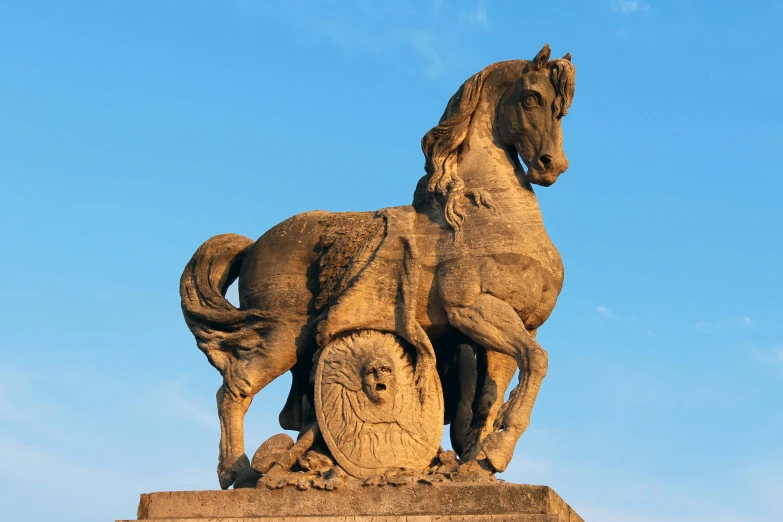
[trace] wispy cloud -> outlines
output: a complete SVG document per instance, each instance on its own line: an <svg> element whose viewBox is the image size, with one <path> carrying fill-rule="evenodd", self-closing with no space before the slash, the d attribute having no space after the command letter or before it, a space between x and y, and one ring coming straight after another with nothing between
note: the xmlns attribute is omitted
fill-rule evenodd
<svg viewBox="0 0 783 522"><path fill-rule="evenodd" d="M427 2L404 0L369 2L347 1L335 4L292 0L282 3L253 0L233 0L233 7L246 16L255 16L259 21L273 19L286 25L302 38L331 42L346 54L381 57L413 52L424 61L422 71L427 78L434 78L444 73L448 64L460 61L464 47L470 45L470 35L487 28L491 24L488 10L489 0L469 0L455 6L438 0Z"/></svg>
<svg viewBox="0 0 783 522"><path fill-rule="evenodd" d="M488 0L479 0L473 9L465 10L463 8L463 18L471 23L479 25L485 28L489 27L489 19L487 14Z"/></svg>
<svg viewBox="0 0 783 522"><path fill-rule="evenodd" d="M437 47L437 40L431 33L425 32L413 32L407 35L407 40L411 47L417 51L427 62L423 71L426 77L431 78L435 78L441 75L445 69L445 63Z"/></svg>
<svg viewBox="0 0 783 522"><path fill-rule="evenodd" d="M32 491L43 490L51 502L35 504L18 502L6 509L6 520L22 519L22 511L29 519L42 520L56 517L58 510L75 515L66 520L86 520L129 519L134 511L138 493L151 490L200 489L215 487L213 464L219 425L215 411L212 387L207 395L199 395L199 388L185 380L158 381L113 374L107 369L97 370L92 367L41 364L25 367L0 360L0 463L0 488L12 497ZM253 419L264 428L257 430L262 441L272 434L274 416L262 412ZM167 462L161 473L159 462Z"/></svg>
<svg viewBox="0 0 783 522"><path fill-rule="evenodd" d="M85 439L85 435L72 431L72 424L79 407L72 404L58 404L56 398L42 397L41 389L53 378L49 374L35 374L16 366L0 362L0 422L13 432L17 431L42 435L51 441L62 442ZM54 378L63 379L68 369L60 369L61 373ZM59 426L55 431L50 428L54 425Z"/></svg>
<svg viewBox="0 0 783 522"><path fill-rule="evenodd" d="M769 351L754 351L754 357L759 361L766 365L775 367L783 370L783 347L777 347Z"/></svg>
<svg viewBox="0 0 783 522"><path fill-rule="evenodd" d="M141 484L129 480L121 473L110 470L111 465L96 467L88 464L78 463L60 456L28 445L13 439L0 437L0 457L4 464L0 470L12 473L17 480L23 479L63 491L74 493L83 491L88 484L93 486L97 483L123 487L127 489L133 489L142 490ZM102 463L99 459L92 463Z"/></svg>
<svg viewBox="0 0 783 522"><path fill-rule="evenodd" d="M783 520L783 497L780 493L783 489L783 455L773 453L762 460L752 463L740 474L748 486L753 489L757 503L765 507L768 514L767 520Z"/></svg>
<svg viewBox="0 0 783 522"><path fill-rule="evenodd" d="M162 415L169 416L174 416L211 430L216 430L218 425L217 413L206 410L203 405L194 399L189 392L183 381L177 380L165 383L145 398L143 406Z"/></svg>
<svg viewBox="0 0 783 522"><path fill-rule="evenodd" d="M746 522L765 519L756 513L737 513L731 498L716 498L714 492L702 488L686 487L687 480L680 477L660 477L645 471L643 466L632 470L607 469L605 462L592 462L575 459L564 459L560 456L568 450L560 446L557 438L548 437L545 445L538 445L536 441L527 441L528 452L537 454L543 465L525 469L518 467L516 455L502 478L510 482L551 483L583 519L605 522ZM777 507L763 506L759 512L777 514ZM612 490L611 498L602 496L599 491ZM764 501L760 494L753 493L753 500ZM757 473L753 475L760 478L764 475ZM732 472L740 472L735 467Z"/></svg>
<svg viewBox="0 0 783 522"><path fill-rule="evenodd" d="M600 305L596 307L596 309L597 313L602 317L606 319L616 319L617 317L610 309L605 306Z"/></svg>
<svg viewBox="0 0 783 522"><path fill-rule="evenodd" d="M21 395L26 396L31 388L30 377L18 368L4 365L0 365L0 420L7 421L18 416L21 412L17 406L15 398Z"/></svg>
<svg viewBox="0 0 783 522"><path fill-rule="evenodd" d="M694 324L694 329L699 332L708 334L733 329L747 328L754 325L754 321L749 316L741 316L737 317L732 317L721 320L711 321L700 321Z"/></svg>
<svg viewBox="0 0 783 522"><path fill-rule="evenodd" d="M651 7L647 4L636 0L612 0L610 8L613 12L617 12L625 15L629 15L637 13L649 12Z"/></svg>

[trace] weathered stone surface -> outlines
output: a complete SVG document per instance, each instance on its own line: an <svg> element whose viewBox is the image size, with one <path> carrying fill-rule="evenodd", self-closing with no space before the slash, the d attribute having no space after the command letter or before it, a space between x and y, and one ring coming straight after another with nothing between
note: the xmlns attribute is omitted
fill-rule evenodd
<svg viewBox="0 0 783 522"><path fill-rule="evenodd" d="M550 487L496 483L497 484L452 484L436 487L423 485L394 488L353 488L336 491L310 491L253 489L222 491L163 492L142 495L137 519L161 522L170 520L227 521L299 521L318 522L415 521L420 522L470 520L475 521L584 522Z"/></svg>
<svg viewBox="0 0 783 522"><path fill-rule="evenodd" d="M363 479L347 475L341 466L335 464L327 456L315 451L310 451L298 459L297 465L288 470L276 463L264 475L257 479L257 486L272 489L293 488L298 490L319 489L333 490L343 488L374 487L391 487L405 486L419 483L434 486L450 482L498 483L486 461L470 461L461 463L453 451L442 451L431 461L426 469L417 468L391 467ZM303 437L288 451L293 452L302 441Z"/></svg>
<svg viewBox="0 0 783 522"><path fill-rule="evenodd" d="M253 469L260 473L267 473L274 464L281 464L290 459L292 464L295 459L289 450L294 444L293 439L288 435L283 433L272 436L259 447L254 456L251 465Z"/></svg>
<svg viewBox="0 0 783 522"><path fill-rule="evenodd" d="M438 451L442 434L443 402L434 360L427 367L427 373L417 375L411 358L398 338L393 334L371 331L363 331L340 338L326 346L320 355L316 370L315 403L318 422L325 440L332 454L343 469L355 477L366 478L383 472L392 466L426 470Z"/></svg>
<svg viewBox="0 0 783 522"><path fill-rule="evenodd" d="M151 519L152 522L563 522L562 518L557 515L528 515L509 514L505 515L431 515L390 517L386 516L373 517L369 516L347 517L253 517L231 518L161 518ZM116 522L132 522L119 520Z"/></svg>
<svg viewBox="0 0 783 522"><path fill-rule="evenodd" d="M306 454L299 458L298 463L304 472L327 472L334 464L331 458L324 454L313 451L308 451Z"/></svg>
<svg viewBox="0 0 783 522"><path fill-rule="evenodd" d="M488 472L505 471L526 428L548 365L548 355L536 340L537 330L552 313L563 283L564 271L560 256L547 234L532 185L550 186L569 167L563 148L561 120L567 113L574 95L575 71L570 55L552 60L547 45L531 60L514 60L492 64L468 79L450 99L440 121L421 139L426 169L415 190L412 205L358 213L305 212L278 224L256 241L230 233L209 238L195 253L180 278L181 309L199 347L224 378L217 395L221 434L218 476L221 487L309 488L340 489L352 479L370 479L405 487L417 484L436 454L443 422L452 421L451 439L460 459L450 465L458 470L423 479L434 484L444 479L482 482ZM283 437L266 442L250 463L244 448L243 419L255 393L287 371L293 372L292 387L280 418L282 427L301 431L296 444ZM224 299L228 286L238 278L240 308ZM303 456L315 449L336 463L330 469ZM504 404L505 392L518 368L521 377ZM391 476L388 468L407 468Z"/></svg>

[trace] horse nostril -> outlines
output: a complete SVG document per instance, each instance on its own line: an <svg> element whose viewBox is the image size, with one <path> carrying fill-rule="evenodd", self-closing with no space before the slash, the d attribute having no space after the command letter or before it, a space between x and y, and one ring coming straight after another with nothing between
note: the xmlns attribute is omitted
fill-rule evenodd
<svg viewBox="0 0 783 522"><path fill-rule="evenodd" d="M542 165L545 169L548 168L551 163L552 159L550 155L546 154L540 156L539 160Z"/></svg>

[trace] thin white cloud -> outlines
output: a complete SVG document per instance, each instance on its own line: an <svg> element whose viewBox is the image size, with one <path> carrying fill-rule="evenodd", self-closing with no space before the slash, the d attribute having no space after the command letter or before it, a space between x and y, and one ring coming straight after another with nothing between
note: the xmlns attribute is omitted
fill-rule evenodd
<svg viewBox="0 0 783 522"><path fill-rule="evenodd" d="M210 430L216 430L219 424L216 410L213 412L208 410L191 396L182 380L178 380L165 383L144 399L144 406L166 416L174 416L194 423Z"/></svg>
<svg viewBox="0 0 783 522"><path fill-rule="evenodd" d="M0 365L0 420L8 421L19 416L22 412L22 409L18 407L15 398L28 395L31 388L30 376L17 367L8 365Z"/></svg>
<svg viewBox="0 0 783 522"><path fill-rule="evenodd" d="M330 42L347 55L370 56L381 59L403 53L414 53L423 60L422 73L431 79L442 75L450 64L461 61L464 47L470 45L469 36L490 26L488 10L489 0L463 0L460 5L447 4L441 0L422 2L411 0L390 0L378 2L347 1L333 4L295 0L280 3L257 0L233 0L232 7L243 15L265 21L274 20L287 26L302 40L313 39Z"/></svg>
<svg viewBox="0 0 783 522"><path fill-rule="evenodd" d="M125 474L111 469L111 462L107 459L80 459L76 462L53 453L30 446L22 442L10 438L0 437L0 459L4 463L0 468L0 474L9 474L16 480L28 481L48 488L71 493L85 493L85 498L93 496L94 492L86 493L97 484L110 485L109 488L143 491L142 484L128 478ZM98 467L89 464L106 464Z"/></svg>
<svg viewBox="0 0 783 522"><path fill-rule="evenodd" d="M596 307L596 310L601 317L608 319L615 319L616 315L608 308L604 306L600 305Z"/></svg>
<svg viewBox="0 0 783 522"><path fill-rule="evenodd" d="M629 15L637 13L647 12L651 9L648 4L635 0L613 0L610 7L613 12L617 12L625 15Z"/></svg>
<svg viewBox="0 0 783 522"><path fill-rule="evenodd" d="M768 352L756 351L754 353L755 358L759 361L767 365L779 368L783 370L783 347L777 347Z"/></svg>
<svg viewBox="0 0 783 522"><path fill-rule="evenodd" d="M14 365L0 362L0 422L13 431L18 430L44 436L49 440L61 443L85 439L84 434L74 432L72 426L74 415L78 415L78 405L70 404L57 404L56 398L42 397L41 389L44 383L51 380L52 376L45 373L35 374ZM69 370L62 368L56 378L62 379ZM55 425L59 427L55 431L50 428Z"/></svg>
<svg viewBox="0 0 783 522"><path fill-rule="evenodd" d="M7 493L10 488L31 491L45 491L50 504L27 505L23 508L9 506L10 511L23 509L29 520L57 519L56 512L58 508L65 513L78 514L74 519L65 516L64 520L88 520L131 519L139 494L145 491L180 489L207 489L215 487L214 468L210 466L183 466L176 460L167 463L162 470L151 465L157 461L146 452L155 451L151 444L137 458L141 461L149 461L150 467L145 470L123 468L114 458L113 452L139 451L139 449L119 446L102 446L94 448L94 453L77 452L72 449L55 450L10 437L0 436L0 484ZM194 460L207 462L205 454L194 458ZM9 520L22 519L11 515Z"/></svg>
<svg viewBox="0 0 783 522"><path fill-rule="evenodd" d="M377 35L373 35L370 31L365 30L362 26L354 24L349 20L334 17L320 19L313 25L316 32L325 37L346 51L368 53L370 54L377 53L385 44L382 38Z"/></svg>
<svg viewBox="0 0 783 522"><path fill-rule="evenodd" d="M783 497L780 493L783 489L783 455L778 454L768 455L764 458L749 465L740 475L748 486L754 492L756 504L764 507L768 515L765 520L783 520Z"/></svg>
<svg viewBox="0 0 783 522"><path fill-rule="evenodd" d="M721 320L713 321L700 321L694 324L694 329L699 332L708 334L733 329L737 329L750 327L754 325L754 321L748 316L740 316L738 317L732 317Z"/></svg>
<svg viewBox="0 0 783 522"><path fill-rule="evenodd" d="M592 462L575 459L563 460L557 454L564 452L556 436L546 438L546 445L539 445L537 441L526 440L527 453L534 453L545 465L541 468L535 467L524 469L517 467L517 456L512 460L508 470L501 476L505 481L521 483L547 483L570 504L584 520L610 522L747 522L764 519L756 513L736 513L734 498L717 498L706 488L685 487L688 481L670 477L660 477L645 471L643 467L636 469L606 469L606 463L599 461ZM776 505L761 507L763 513L778 514ZM764 496L755 491L750 497L755 501L764 502ZM602 496L601 491L612 491L610 496ZM736 473L741 470L732 467L731 472ZM756 474L760 479L764 475Z"/></svg>
<svg viewBox="0 0 783 522"><path fill-rule="evenodd" d="M463 10L463 18L469 22L487 28L489 25L489 19L487 14L488 0L479 0L476 5L472 10Z"/></svg>
<svg viewBox="0 0 783 522"><path fill-rule="evenodd" d="M146 491L180 489L207 489L216 486L214 471L215 445L218 439L219 428L211 384L208 396L198 395L198 388L188 386L188 381L126 381L107 370L98 371L89 367L36 366L31 369L0 361L0 463L0 488L12 496L40 489L46 492L49 504L16 503L6 509L9 520L21 519L40 520L56 518L55 506L65 513L75 513L68 520L132 519L139 493ZM255 413L252 420L263 427L259 438L263 441L275 432L274 416ZM275 391L278 397L287 390L278 385ZM156 465L164 461L166 469L162 471ZM247 445L250 452L260 443Z"/></svg>
<svg viewBox="0 0 783 522"><path fill-rule="evenodd" d="M408 44L423 57L427 64L426 64L423 71L426 77L431 78L435 78L441 75L445 70L445 63L438 49L437 40L433 34L428 32L410 32L407 37Z"/></svg>

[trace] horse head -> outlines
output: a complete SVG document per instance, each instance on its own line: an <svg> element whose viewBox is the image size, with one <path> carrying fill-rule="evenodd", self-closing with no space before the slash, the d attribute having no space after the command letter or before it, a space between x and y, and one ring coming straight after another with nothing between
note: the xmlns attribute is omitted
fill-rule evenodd
<svg viewBox="0 0 783 522"><path fill-rule="evenodd" d="M561 120L567 113L574 94L575 70L569 53L560 59L550 60L550 48L546 44L533 60L513 60L492 64L467 80L451 98L437 126L431 129L422 139L426 175L421 179L414 195L414 207L430 204L443 210L446 222L458 233L465 219L463 208L466 200L471 199L478 205L492 207L491 201L481 189L467 187L459 172L460 155L471 132L485 135L483 131L475 129L486 121L490 122L493 145L503 151L516 170L526 170L524 177L527 182L549 187L568 168L568 161L563 150Z"/></svg>
<svg viewBox="0 0 783 522"><path fill-rule="evenodd" d="M526 178L528 182L544 186L551 186L568 167L568 161L564 152L561 119L566 115L574 93L575 70L570 60L570 53L561 59L549 60L550 48L546 44L532 61L526 63L519 78L510 85L500 97L495 118L495 130L500 140L515 157L517 153L527 169Z"/></svg>

